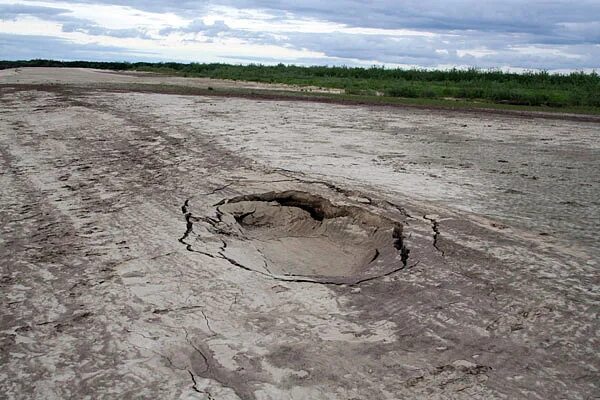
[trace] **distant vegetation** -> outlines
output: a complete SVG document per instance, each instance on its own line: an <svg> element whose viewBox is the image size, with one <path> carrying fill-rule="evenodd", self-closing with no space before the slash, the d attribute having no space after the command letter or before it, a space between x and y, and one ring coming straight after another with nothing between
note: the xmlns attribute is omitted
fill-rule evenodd
<svg viewBox="0 0 600 400"><path fill-rule="evenodd" d="M201 77L303 85L345 89L347 94L365 96L383 96L422 99L452 99L527 106L562 108L600 108L600 75L593 73L574 72L569 74L553 74L546 72L507 73L495 70L462 69L440 70L364 68L314 66L306 67L279 64L275 66L255 65L232 65L216 63L209 64L97 62L78 61L66 62L47 60L0 61L0 69L23 67L76 67L119 70L134 70L194 77Z"/></svg>

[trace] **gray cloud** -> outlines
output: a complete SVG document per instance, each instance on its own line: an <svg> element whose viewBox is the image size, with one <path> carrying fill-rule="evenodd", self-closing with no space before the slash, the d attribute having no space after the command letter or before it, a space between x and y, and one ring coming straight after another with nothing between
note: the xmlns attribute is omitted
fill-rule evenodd
<svg viewBox="0 0 600 400"><path fill-rule="evenodd" d="M205 24L201 19L195 19L189 24L185 27L177 28L170 27L162 29L160 32L161 35L167 35L175 32L180 33L200 33L208 37L213 37L218 35L222 33L231 31L231 29L224 21L220 20L215 21L212 25Z"/></svg>
<svg viewBox="0 0 600 400"><path fill-rule="evenodd" d="M224 5L236 8L258 9L273 13L277 16L292 15L299 17L312 18L342 23L352 26L390 29L401 28L455 30L467 30L541 33L550 31L559 23L567 21L574 22L590 22L597 21L600 14L600 3L596 0L579 0L575 7L572 2L564 0L509 0L489 2L478 0L404 0L400 2L396 0L374 0L365 2L361 0L306 0L302 1L290 0L211 0L200 2L195 1L157 0L142 1L108 0L75 0L84 3L100 3L126 5L147 11L162 12L172 12L184 15L201 12L212 6Z"/></svg>
<svg viewBox="0 0 600 400"><path fill-rule="evenodd" d="M145 61L160 61L159 55L146 52L134 52L130 49L114 46L107 46L96 44L76 44L67 40L51 37L32 35L20 35L4 34L0 33L0 59L7 60L14 60L40 58L46 59L69 60L114 61L128 61L132 60Z"/></svg>
<svg viewBox="0 0 600 400"><path fill-rule="evenodd" d="M297 33L288 34L285 40L272 38L273 42L299 49L306 49L324 53L330 58L329 62L337 64L353 64L352 60L363 62L380 62L390 64L416 65L424 67L433 67L444 65L474 66L484 68L507 67L542 69L570 69L575 65L579 68L597 68L600 57L600 46L587 44L571 45L536 45L534 50L520 51L519 49L532 47L526 37L509 38L504 35L491 39L473 32L463 36L440 35L433 38L427 37L396 37L384 35L376 35L337 33L329 34ZM478 56L472 55L479 51L484 51Z"/></svg>
<svg viewBox="0 0 600 400"><path fill-rule="evenodd" d="M311 18L340 23L353 27L392 29L412 29L439 32L454 32L475 31L490 35L501 33L527 34L531 43L556 44L589 42L598 43L599 36L597 26L600 22L600 0L579 0L575 6L570 0L508 0L489 2L478 0L405 0L401 2L394 0L374 0L366 2L359 0L305 0L300 2L295 0L210 0L202 2L193 1L157 0L142 1L108 0L74 0L81 2L128 5L142 10L158 12L172 12L185 16L203 14L209 7L222 5L238 8L263 10L280 19L291 16L297 18Z"/></svg>
<svg viewBox="0 0 600 400"><path fill-rule="evenodd" d="M501 2L487 2L478 0L375 0L366 2L357 0L306 0L299 2L295 0L209 0L201 2L188 0L70 0L74 2L124 5L145 11L158 12L171 12L192 20L189 25L181 28L171 27L162 29L159 34L163 36L173 33L200 33L203 41L214 41L218 38L238 38L252 44L271 44L297 49L305 49L323 53L328 57L324 59L314 58L316 63L352 64L356 61L419 65L426 67L440 65L469 65L483 67L510 66L524 68L566 69L596 68L600 67L600 0L579 0L576 5L566 0L505 0ZM216 6L221 6L264 11L274 23L292 19L314 19L344 24L349 27L391 29L406 29L436 33L436 37L351 34L342 32L327 34L288 32L275 35L267 32L233 29L222 20L207 26L201 17ZM0 11L7 19L22 15L35 15L45 19L63 22L64 32L82 32L92 35L151 39L145 31L137 29L109 29L92 24L88 21L75 20L64 14L67 10L48 7L0 6ZM485 50L477 57L467 54L474 50ZM267 58L261 58L266 62L272 62ZM312 59L297 59L301 62ZM529 51L518 51L527 47Z"/></svg>
<svg viewBox="0 0 600 400"><path fill-rule="evenodd" d="M13 20L20 16L28 15L46 19L59 16L62 14L70 12L69 10L60 8L36 6L13 4L0 4L0 20Z"/></svg>
<svg viewBox="0 0 600 400"><path fill-rule="evenodd" d="M63 23L62 28L62 32L79 32L94 36L108 36L118 38L140 38L149 39L150 37L145 30L137 29L133 28L129 29L108 29L91 23L78 21L73 21L69 22Z"/></svg>
<svg viewBox="0 0 600 400"><path fill-rule="evenodd" d="M144 30L136 29L108 29L92 23L90 21L70 16L70 10L62 8L22 5L18 4L0 4L0 20L15 20L19 17L26 16L33 16L44 20L62 23L62 32L80 32L95 36L109 36L119 38L150 38Z"/></svg>

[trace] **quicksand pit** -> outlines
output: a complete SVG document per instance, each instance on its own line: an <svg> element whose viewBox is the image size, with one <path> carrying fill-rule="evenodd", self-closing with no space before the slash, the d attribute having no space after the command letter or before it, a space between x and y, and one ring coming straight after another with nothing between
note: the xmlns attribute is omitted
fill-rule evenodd
<svg viewBox="0 0 600 400"><path fill-rule="evenodd" d="M266 269L273 275L294 276L334 282L354 282L385 274L406 265L409 251L403 243L402 227L400 223L372 213L359 207L343 205L337 206L320 196L298 191L287 191L239 196L228 200L217 209L225 214L233 216L244 239L244 243L236 243L238 247L254 248L262 255Z"/></svg>

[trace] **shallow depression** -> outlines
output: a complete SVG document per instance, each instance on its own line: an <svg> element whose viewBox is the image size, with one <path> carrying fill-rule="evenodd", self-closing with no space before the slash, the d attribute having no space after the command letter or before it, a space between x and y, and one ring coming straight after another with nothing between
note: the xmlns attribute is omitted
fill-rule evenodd
<svg viewBox="0 0 600 400"><path fill-rule="evenodd" d="M287 191L241 196L229 200L219 207L220 212L233 216L245 238L243 246L254 248L263 258L268 272L274 275L298 276L320 278L359 278L382 274L391 269L396 269L406 263L408 252L403 243L402 226L399 222L380 216L360 207L343 205L338 207L322 197L299 191Z"/></svg>

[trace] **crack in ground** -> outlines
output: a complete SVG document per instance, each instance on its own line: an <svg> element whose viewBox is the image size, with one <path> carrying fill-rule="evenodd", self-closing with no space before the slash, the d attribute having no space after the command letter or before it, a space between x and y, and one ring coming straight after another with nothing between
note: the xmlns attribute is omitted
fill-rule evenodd
<svg viewBox="0 0 600 400"><path fill-rule="evenodd" d="M346 196L353 194L353 192L349 190L340 187L332 183L326 181L306 179L300 178L294 175L288 175L291 174L298 174L301 172L286 169L282 168L276 168L271 170L274 171L293 180L307 184L319 184L325 186L330 189L338 193L342 194ZM369 200L369 204L371 203L371 199L369 197L363 196Z"/></svg>
<svg viewBox="0 0 600 400"><path fill-rule="evenodd" d="M414 219L414 217L409 214L405 208L401 206L387 200L384 200L384 203L394 208L400 212L401 214L407 218L412 219Z"/></svg>
<svg viewBox="0 0 600 400"><path fill-rule="evenodd" d="M193 374L191 371L191 370L188 369L187 371L189 374L192 380L193 384L192 389L197 392L200 393L205 393L201 391L197 388L197 383Z"/></svg>
<svg viewBox="0 0 600 400"><path fill-rule="evenodd" d="M202 308L200 311L204 318L208 329L211 332L212 336L213 336L217 335L215 331L213 330L211 326L208 318L206 314Z"/></svg>
<svg viewBox="0 0 600 400"><path fill-rule="evenodd" d="M198 195L202 196L206 196L214 194L219 191L223 190L231 186L237 182L230 182L226 184L218 187L209 192L205 193L201 193Z"/></svg>
<svg viewBox="0 0 600 400"><path fill-rule="evenodd" d="M152 312L155 314L163 314L171 312L184 311L196 309L200 309L203 307L201 306L184 306L178 308L154 309Z"/></svg>
<svg viewBox="0 0 600 400"><path fill-rule="evenodd" d="M205 353L192 343L192 342L189 338L189 334L186 328L182 327L185 333L185 339L188 344L200 355L204 362L205 366L204 370L199 373L203 374L210 371L211 370L211 366L208 357L204 354Z"/></svg>
<svg viewBox="0 0 600 400"><path fill-rule="evenodd" d="M262 255L263 260L264 268L268 273L268 274L273 275L268 266L268 261L267 263L268 258L267 257L263 252L263 251L258 248L256 248L257 252ZM270 259L269 261L271 261Z"/></svg>
<svg viewBox="0 0 600 400"><path fill-rule="evenodd" d="M207 396L207 400L214 400L214 398L211 393L207 391L201 390L197 387L198 384L192 371L188 369L187 370L191 378L193 383L192 388L195 392L199 393L204 394Z"/></svg>
<svg viewBox="0 0 600 400"><path fill-rule="evenodd" d="M214 400L210 392L198 389L196 380L194 375L191 370L188 369L187 371L189 374L192 380L193 384L192 388L195 392L199 393L204 394L207 396L207 400Z"/></svg>
<svg viewBox="0 0 600 400"><path fill-rule="evenodd" d="M212 355L210 358L190 340L189 333L185 327L182 328L185 334L185 340L200 356L203 360L205 366L204 370L196 373L198 375L202 377L219 383L222 387L231 389L239 398L245 398L248 396L243 396L240 392L240 388L233 383L229 385L227 382L232 378L227 376L227 373L223 374L223 371L218 368L218 361L216 367L211 364ZM194 386L194 390L197 392L207 394L209 399L213 399L209 392L199 390L197 387L197 383L194 374L190 369L186 369L191 376Z"/></svg>
<svg viewBox="0 0 600 400"><path fill-rule="evenodd" d="M432 227L433 233L433 247L443 256L445 256L445 252L439 246L438 241L441 234L440 230L439 229L439 221L431 216L425 215L422 218L430 222Z"/></svg>
<svg viewBox="0 0 600 400"><path fill-rule="evenodd" d="M163 359L166 360L170 367L170 368L181 371L187 371L191 377L193 384L192 389L196 392L208 395L208 400L215 400L209 392L200 390L197 386L197 382L193 373L189 368L177 366L170 357L166 355L149 348L142 346L129 342L131 344L136 348L146 350ZM192 346L197 352L199 350L188 340L188 336L187 329L183 328L186 334L186 342ZM224 384L213 376L209 376L209 378L214 380L222 385ZM129 332L137 333L138 332L128 331ZM203 353L199 353L203 356Z"/></svg>
<svg viewBox="0 0 600 400"><path fill-rule="evenodd" d="M179 371L187 371L192 380L192 389L196 392L208 395L208 400L215 400L209 392L200 390L198 387L198 383L194 374L190 368L177 366L170 357L155 350L129 342L135 348L149 351L155 355L166 360L169 364L170 367ZM219 379L215 375L211 370L211 366L208 359L201 350L192 343L189 338L189 334L185 327L181 327L185 333L185 341L203 358L206 368L198 375L208 373L205 378L213 380L223 386L232 389L234 393L238 394L235 389L226 385ZM138 333L133 331L127 330L129 332Z"/></svg>

